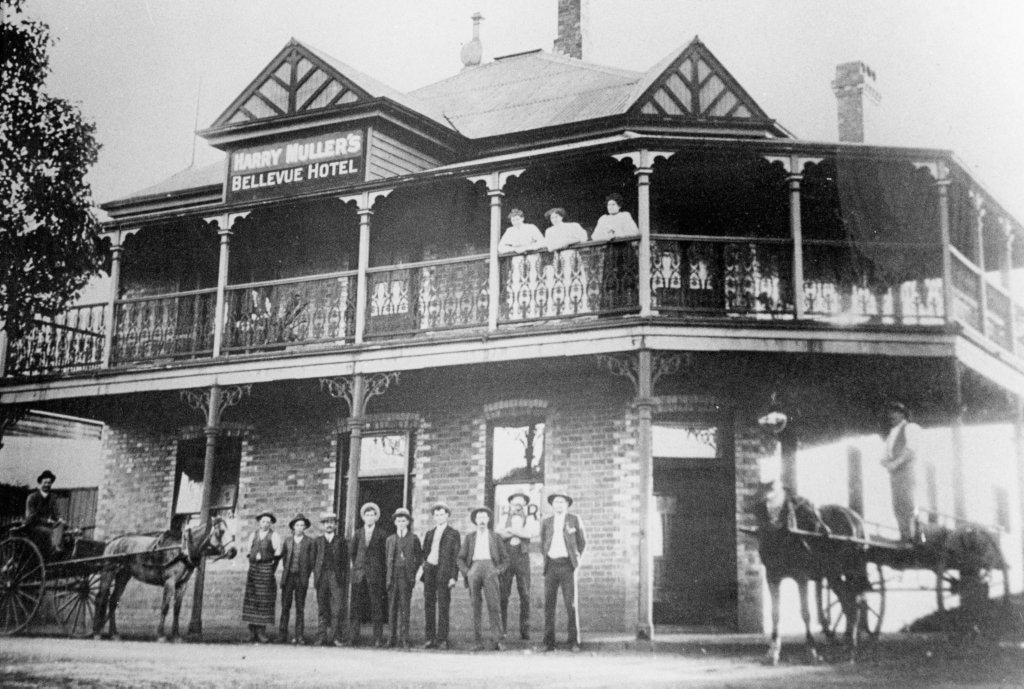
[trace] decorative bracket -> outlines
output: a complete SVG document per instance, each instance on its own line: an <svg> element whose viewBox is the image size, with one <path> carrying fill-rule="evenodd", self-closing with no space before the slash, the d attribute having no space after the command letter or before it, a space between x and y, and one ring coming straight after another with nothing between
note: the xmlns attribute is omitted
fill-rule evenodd
<svg viewBox="0 0 1024 689"><path fill-rule="evenodd" d="M393 189L383 189L372 191L366 191L356 194L337 197L341 202L346 203L355 202L359 211L371 211L374 205L378 199L385 198L392 193Z"/></svg>
<svg viewBox="0 0 1024 689"><path fill-rule="evenodd" d="M519 177L525 172L524 168L471 176L467 177L468 181L474 184L480 182L484 182L489 191L502 191L509 178L514 177Z"/></svg>
<svg viewBox="0 0 1024 689"><path fill-rule="evenodd" d="M670 159L677 151L653 151L642 149L641 150L615 154L611 156L620 162L627 159L631 161L634 167L638 170L648 170L652 169L656 159L661 158Z"/></svg>
<svg viewBox="0 0 1024 689"><path fill-rule="evenodd" d="M324 378L320 379L321 390L326 390L329 395L335 398L342 399L347 403L351 416L357 418L364 416L366 411L366 406L371 398L384 394L393 382L397 383L400 373L396 372L379 373L366 377L362 400L354 399L355 391L352 377Z"/></svg>
<svg viewBox="0 0 1024 689"><path fill-rule="evenodd" d="M938 184L949 184L949 169L945 162L941 160L933 160L931 161L916 161L912 163L916 169L927 169Z"/></svg>
<svg viewBox="0 0 1024 689"><path fill-rule="evenodd" d="M639 395L639 355L633 353L621 355L595 355L599 367L607 370L614 375L628 378L633 385L634 393ZM652 365L651 376L651 390L653 391L661 378L675 373L684 367L688 369L692 366L692 355L688 353L677 353L669 354L657 352L651 352Z"/></svg>
<svg viewBox="0 0 1024 689"><path fill-rule="evenodd" d="M247 218L252 211L244 211L232 212L214 216L207 216L203 218L204 222L211 225L216 223L219 233L228 232L232 231L234 224L237 220Z"/></svg>
<svg viewBox="0 0 1024 689"><path fill-rule="evenodd" d="M792 176L802 176L804 167L808 164L820 164L824 159L820 157L811 157L794 155L790 156L781 156L765 155L763 159L772 164L779 163L786 172Z"/></svg>
<svg viewBox="0 0 1024 689"><path fill-rule="evenodd" d="M219 388L212 420L212 427L219 426L223 412L229 407L237 405L243 396L251 394L251 383L250 385L234 386ZM204 389L190 389L180 391L180 397L192 408L202 413L205 419L210 420L212 390Z"/></svg>

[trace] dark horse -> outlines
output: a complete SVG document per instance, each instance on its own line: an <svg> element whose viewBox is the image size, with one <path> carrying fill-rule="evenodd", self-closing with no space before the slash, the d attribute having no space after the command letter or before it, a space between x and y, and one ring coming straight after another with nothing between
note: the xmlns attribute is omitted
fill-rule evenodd
<svg viewBox="0 0 1024 689"><path fill-rule="evenodd" d="M112 557L109 564L102 570L94 622L93 638L100 638L105 621L109 619L110 637L119 638L116 626L116 609L126 586L132 577L144 583L163 587L163 596L157 641L166 641L165 620L173 598L173 621L171 639L179 640L179 615L186 584L203 557L213 556L217 559L234 557L237 549L231 544L234 539L224 519L216 518L194 530L186 528L180 537L170 532L154 535L141 534L120 536L107 544L103 555Z"/></svg>
<svg viewBox="0 0 1024 689"><path fill-rule="evenodd" d="M807 597L808 581L815 581L820 623L828 631L828 624L822 617L822 583L825 579L836 594L847 620L846 633L851 645L851 662L855 655L862 604L862 594L870 588L863 548L864 528L860 516L848 508L836 505L827 505L818 510L808 501L785 490L777 482L762 484L752 505L758 524L756 533L771 598L772 628L768 659L773 665L778 663L781 647L778 631L780 607L779 596L781 581L787 578L793 579L798 586L809 656L816 661L818 656L811 629Z"/></svg>

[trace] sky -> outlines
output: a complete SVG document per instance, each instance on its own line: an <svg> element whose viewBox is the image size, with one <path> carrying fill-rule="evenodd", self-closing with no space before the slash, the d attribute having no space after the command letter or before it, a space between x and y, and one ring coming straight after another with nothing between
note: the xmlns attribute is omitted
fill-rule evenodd
<svg viewBox="0 0 1024 689"><path fill-rule="evenodd" d="M189 167L218 161L224 155L195 138L194 130L208 127L293 36L403 92L449 77L460 69L459 50L472 36L471 14L481 11L484 59L540 48L550 50L557 33L557 0L40 0L26 0L26 12L49 23L58 42L51 51L50 93L75 101L95 124L102 151L89 177L97 203L122 197ZM952 149L972 173L1016 218L1024 223L1024 88L1024 4L1018 0L865 0L843 2L809 0L583 0L584 60L643 72L697 35L768 114L799 138L812 141L837 141L836 106L831 84L837 64L861 59L875 71L882 99L868 143Z"/></svg>

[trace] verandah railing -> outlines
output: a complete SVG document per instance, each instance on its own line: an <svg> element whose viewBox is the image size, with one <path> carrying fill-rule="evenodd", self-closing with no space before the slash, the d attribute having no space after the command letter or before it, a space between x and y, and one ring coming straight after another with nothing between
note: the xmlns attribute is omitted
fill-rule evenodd
<svg viewBox="0 0 1024 689"><path fill-rule="evenodd" d="M73 307L53 319L36 319L30 329L21 337L10 342L7 354L7 371L9 375L24 377L46 375L58 372L71 373L96 369L101 366L103 357L103 344L106 328L106 304L87 304Z"/></svg>
<svg viewBox="0 0 1024 689"><path fill-rule="evenodd" d="M803 242L803 285L795 291L793 281L793 243L788 239L654 235L651 246L651 308L656 316L795 321L799 297L804 319L845 325L866 324L893 326L942 324L946 316L941 265L942 247L935 245L874 245L853 250L847 242L807 241ZM498 328L525 322L638 312L639 240L605 243L586 243L555 252L542 251L499 256ZM225 292L222 353L232 355L312 345L343 345L355 342L357 272L345 272L228 286ZM489 327L489 258L485 254L368 269L364 337L371 339L410 337L430 332ZM212 356L216 289L204 289L158 296L121 299L115 305L111 366ZM54 322L41 322L24 337L9 344L6 374L18 377L87 370L101 366L106 325L104 305L77 306ZM1024 345L1024 313L1005 288L952 248L949 317L982 332L1007 350Z"/></svg>

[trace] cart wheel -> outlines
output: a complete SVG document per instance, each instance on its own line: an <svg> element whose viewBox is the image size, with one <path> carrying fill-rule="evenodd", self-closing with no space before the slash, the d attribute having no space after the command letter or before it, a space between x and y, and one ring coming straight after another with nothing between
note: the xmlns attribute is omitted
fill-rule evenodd
<svg viewBox="0 0 1024 689"><path fill-rule="evenodd" d="M886 592L884 572L882 566L873 562L866 565L871 589L862 594L860 632L866 633L873 639L879 635L884 617ZM847 619L838 595L828 584L827 580L823 580L819 604L819 617L825 636L830 640L835 638L837 634L846 632Z"/></svg>
<svg viewBox="0 0 1024 689"><path fill-rule="evenodd" d="M90 636L93 632L93 625L100 582L100 573L90 573L67 578L54 592L54 606L57 619L66 634L78 638Z"/></svg>
<svg viewBox="0 0 1024 689"><path fill-rule="evenodd" d="M30 540L20 537L10 537L0 543L0 635L12 635L24 629L34 616L39 607L45 588L45 568L43 558L39 550Z"/></svg>

